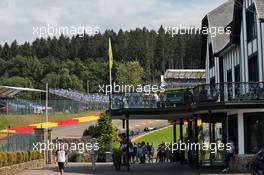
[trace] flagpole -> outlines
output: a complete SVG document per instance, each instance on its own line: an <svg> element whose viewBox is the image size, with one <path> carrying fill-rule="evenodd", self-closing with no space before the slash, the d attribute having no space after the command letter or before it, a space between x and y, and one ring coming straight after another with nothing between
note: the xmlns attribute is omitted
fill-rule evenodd
<svg viewBox="0 0 264 175"><path fill-rule="evenodd" d="M110 101L110 109L111 111L112 103L112 73L111 69L112 71L111 67L109 70L109 74L110 88L110 97L109 95Z"/></svg>
<svg viewBox="0 0 264 175"><path fill-rule="evenodd" d="M109 56L109 79L110 83L109 81L110 88L109 103L109 108L111 111L112 105L112 72L113 56L111 42L110 36L109 38L109 48L108 52Z"/></svg>

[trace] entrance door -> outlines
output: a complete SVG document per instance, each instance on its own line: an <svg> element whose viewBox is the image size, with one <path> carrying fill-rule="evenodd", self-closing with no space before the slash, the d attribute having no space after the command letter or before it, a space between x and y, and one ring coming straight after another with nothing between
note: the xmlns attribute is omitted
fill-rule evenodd
<svg viewBox="0 0 264 175"><path fill-rule="evenodd" d="M224 125L225 120L221 119L211 119L211 135L210 132L210 122L207 118L202 120L202 126L198 135L198 137L200 141L199 143L202 144L206 144L210 146L210 135L211 137L211 146L219 145L220 143L224 143L225 134L223 132ZM223 151L218 150L218 149L215 148L211 150L200 150L199 160L201 166L210 166L211 161L210 160L211 157L213 165L222 164L223 162L224 157L223 156Z"/></svg>

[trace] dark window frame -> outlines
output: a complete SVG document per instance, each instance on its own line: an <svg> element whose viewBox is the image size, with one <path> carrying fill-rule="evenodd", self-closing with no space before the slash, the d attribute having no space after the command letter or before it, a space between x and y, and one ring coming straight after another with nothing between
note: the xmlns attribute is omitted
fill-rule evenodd
<svg viewBox="0 0 264 175"><path fill-rule="evenodd" d="M258 54L256 54L252 55L250 58L249 56L248 63L248 76L249 82L258 82L259 80L259 74L258 59Z"/></svg>
<svg viewBox="0 0 264 175"><path fill-rule="evenodd" d="M209 68L213 68L215 65L215 61L212 47L212 45L210 42L209 47Z"/></svg>
<svg viewBox="0 0 264 175"><path fill-rule="evenodd" d="M252 5L247 9L246 14L246 19L247 35L247 41L250 42L257 38L257 22L256 9L254 4Z"/></svg>

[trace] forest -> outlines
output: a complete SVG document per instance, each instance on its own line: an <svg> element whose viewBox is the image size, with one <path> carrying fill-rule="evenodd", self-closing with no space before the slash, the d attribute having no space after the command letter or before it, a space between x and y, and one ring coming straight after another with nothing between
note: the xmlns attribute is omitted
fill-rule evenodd
<svg viewBox="0 0 264 175"><path fill-rule="evenodd" d="M124 68L127 63L136 62L139 67L142 67L143 71L141 79L141 83L146 84L159 84L161 75L168 69L180 69L201 68L200 39L200 34L172 35L161 26L158 31L138 28L134 30L126 31L120 30L117 32L110 30L92 36L85 33L83 37L75 36L68 37L62 35L58 37L37 38L32 42L26 42L19 45L16 40L9 44L5 43L0 45L0 84L44 89L46 82L50 87L57 88L67 88L76 89L80 91L85 91L89 85L89 92L97 92L99 84L105 84L109 82L108 47L108 39L110 36L112 43L114 63L112 72L113 76L113 81L118 80L118 72L130 72L128 67L128 71L118 71L118 68Z"/></svg>

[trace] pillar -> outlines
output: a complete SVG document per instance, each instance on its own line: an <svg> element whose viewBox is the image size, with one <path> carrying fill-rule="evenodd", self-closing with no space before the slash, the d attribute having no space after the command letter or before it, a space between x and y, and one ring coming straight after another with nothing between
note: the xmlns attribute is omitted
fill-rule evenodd
<svg viewBox="0 0 264 175"><path fill-rule="evenodd" d="M173 124L173 145L177 142L176 137L176 122L174 119ZM173 152L172 157L172 161L175 162L176 162L177 156L177 154L178 150L177 152Z"/></svg>
<svg viewBox="0 0 264 175"><path fill-rule="evenodd" d="M180 141L183 142L183 119L180 119ZM184 152L182 151L180 151L180 161L183 165L184 161Z"/></svg>
<svg viewBox="0 0 264 175"><path fill-rule="evenodd" d="M241 154L245 154L245 149L244 134L244 117L242 112L239 112L238 115L238 121L237 119L238 123L238 153Z"/></svg>
<svg viewBox="0 0 264 175"><path fill-rule="evenodd" d="M126 139L127 143L127 154L126 163L127 171L130 171L129 154L129 114L126 114L126 137L127 141Z"/></svg>

